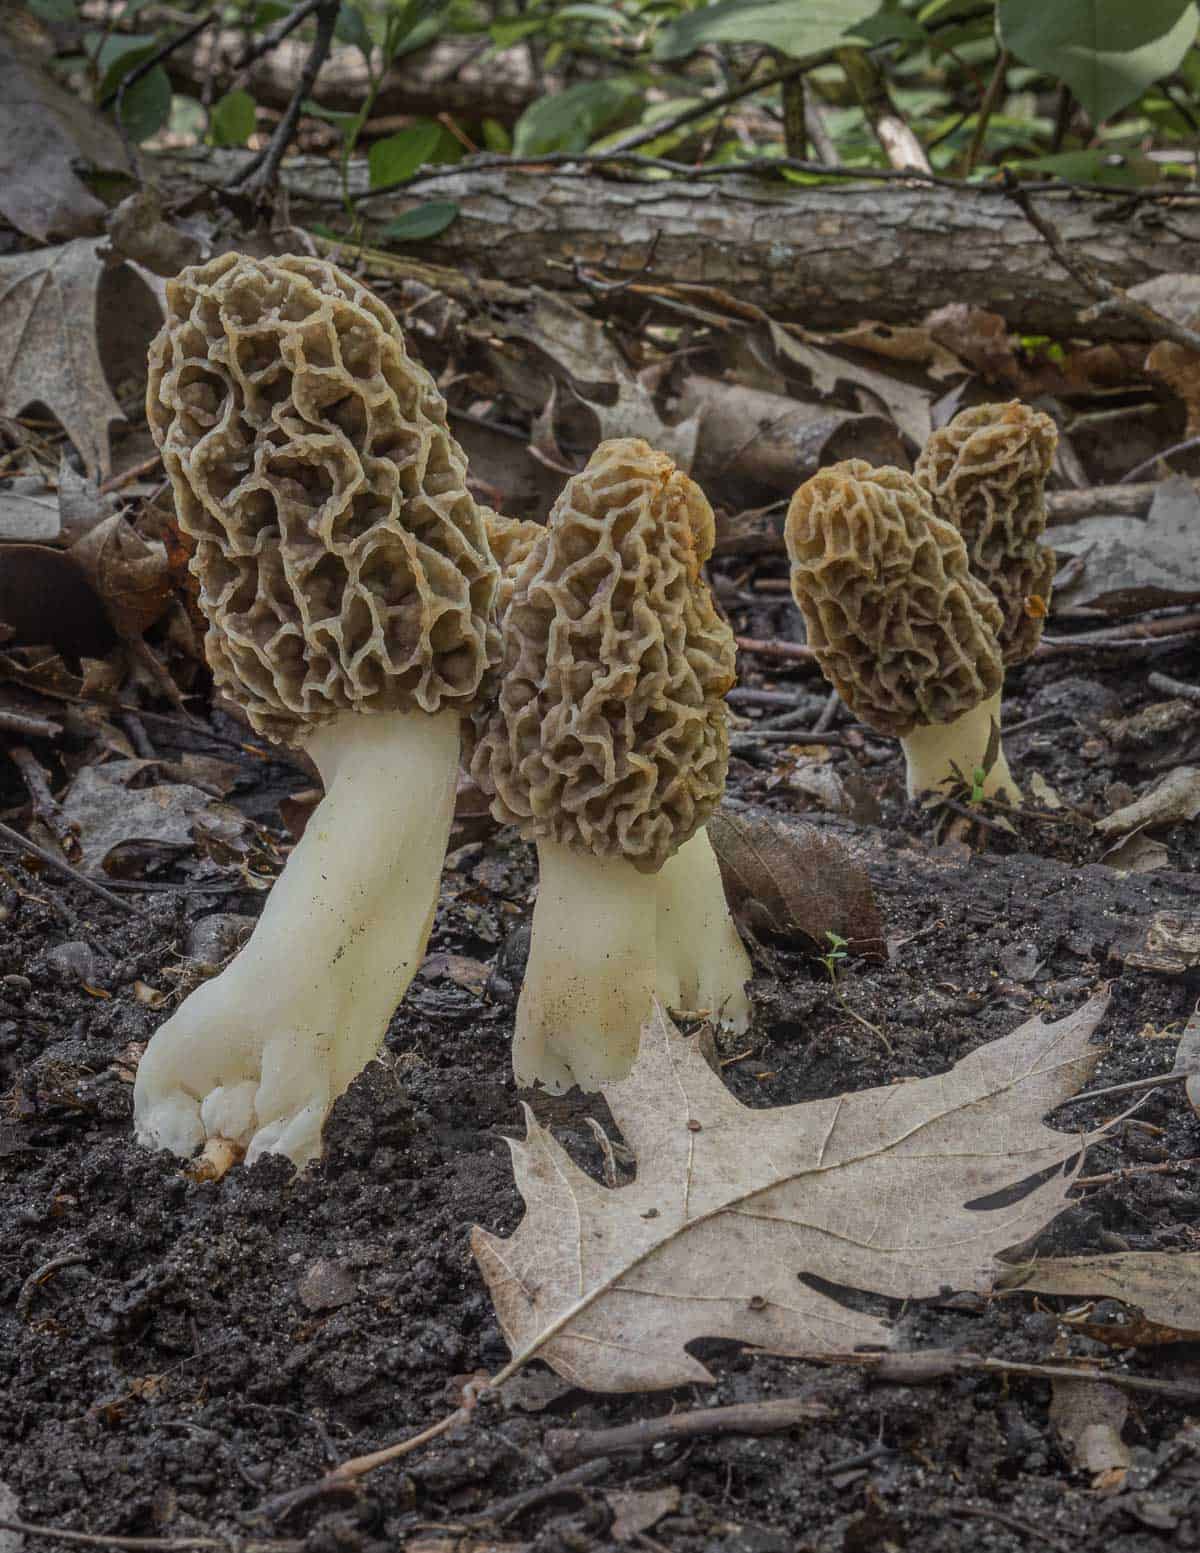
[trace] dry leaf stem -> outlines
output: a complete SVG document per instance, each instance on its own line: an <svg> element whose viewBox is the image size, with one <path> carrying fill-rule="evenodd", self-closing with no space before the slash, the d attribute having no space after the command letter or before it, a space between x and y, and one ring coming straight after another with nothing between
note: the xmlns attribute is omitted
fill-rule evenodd
<svg viewBox="0 0 1200 1553"><path fill-rule="evenodd" d="M700 1409L639 1420L633 1423L600 1430L560 1429L547 1432L544 1445L553 1462L562 1465L625 1452L640 1451L662 1441L730 1434L758 1435L785 1430L816 1419L828 1417L831 1409L824 1403L791 1397Z"/></svg>
<svg viewBox="0 0 1200 1553"><path fill-rule="evenodd" d="M29 840L7 824L0 822L0 837L16 846L22 851L33 855L48 866L70 878L79 885L125 914L136 916L140 914L138 908L114 894L50 851Z"/></svg>

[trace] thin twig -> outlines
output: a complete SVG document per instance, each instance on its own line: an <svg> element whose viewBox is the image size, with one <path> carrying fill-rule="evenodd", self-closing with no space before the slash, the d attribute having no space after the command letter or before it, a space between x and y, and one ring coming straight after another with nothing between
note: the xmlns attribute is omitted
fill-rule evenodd
<svg viewBox="0 0 1200 1553"><path fill-rule="evenodd" d="M526 1510L563 1494L577 1494L604 1476L610 1463L606 1459L590 1460L543 1483L501 1499L484 1510L462 1518L461 1525L468 1526L487 1524L500 1525Z"/></svg>
<svg viewBox="0 0 1200 1553"><path fill-rule="evenodd" d="M1154 1164L1124 1167L1097 1175L1076 1177L1072 1184L1075 1187L1081 1187L1114 1184L1139 1175L1172 1173L1177 1170L1183 1170L1200 1163L1200 1157L1191 1157L1183 1159L1168 1160Z"/></svg>
<svg viewBox="0 0 1200 1553"><path fill-rule="evenodd" d="M262 34L260 38L248 43L241 54L233 63L232 68L235 76L241 75L266 54L273 50L318 9L322 0L302 0L292 12Z"/></svg>
<svg viewBox="0 0 1200 1553"><path fill-rule="evenodd" d="M11 734L35 738L56 739L61 736L62 730L58 725L49 720L31 714L0 710L0 734Z"/></svg>
<svg viewBox="0 0 1200 1553"><path fill-rule="evenodd" d="M151 472L161 464L161 454L157 452L148 458L103 482L98 488L98 494L107 495L120 490Z"/></svg>
<svg viewBox="0 0 1200 1553"><path fill-rule="evenodd" d="M971 1506L945 1502L924 1512L933 1519L945 1515L988 1519L1044 1543L1059 1553L1077 1553L1077 1549L1054 1537L1037 1525L991 1507Z"/></svg>
<svg viewBox="0 0 1200 1553"><path fill-rule="evenodd" d="M126 1550L130 1553L177 1553L186 1549L214 1549L224 1553L230 1553L233 1545L230 1539L201 1536L174 1538L128 1536L113 1536L78 1532L62 1528L6 1519L0 1521L0 1530L35 1537L45 1537L90 1547ZM253 1540L238 1544L239 1553L297 1553L305 1544L299 1540Z"/></svg>
<svg viewBox="0 0 1200 1553"><path fill-rule="evenodd" d="M193 39L217 18L217 11L211 9L192 25L173 38L166 41L135 68L122 78L118 85L101 99L99 106L102 111L117 103L119 109L121 100L128 89L139 82L168 57ZM118 120L122 116L118 110Z"/></svg>
<svg viewBox="0 0 1200 1553"><path fill-rule="evenodd" d="M86 1253L79 1252L67 1252L46 1262L40 1266L26 1278L20 1290L15 1303L15 1312L19 1320L23 1321L27 1320L37 1289L55 1272L67 1267L86 1264L89 1259Z"/></svg>
<svg viewBox="0 0 1200 1553"><path fill-rule="evenodd" d="M330 50L340 6L340 0L321 0L316 7L316 33L294 94L265 148L254 156L230 182L228 189L257 194L263 192L273 184L284 155L291 143L305 102L310 96L317 78Z"/></svg>
<svg viewBox="0 0 1200 1553"><path fill-rule="evenodd" d="M1161 451L1150 458L1137 465L1123 476L1120 483L1135 483L1139 477L1157 469L1158 465L1173 456L1200 448L1200 437L1191 437Z"/></svg>
<svg viewBox="0 0 1200 1553"><path fill-rule="evenodd" d="M1173 1071L1166 1074L1128 1082L1084 1092L1071 1097L1060 1104L1069 1105L1095 1099L1153 1089L1160 1086L1181 1083L1198 1076L1194 1073L1185 1071Z"/></svg>
<svg viewBox="0 0 1200 1553"><path fill-rule="evenodd" d="M1103 302L1106 308L1138 322L1151 338L1169 340L1200 355L1200 332L1178 323L1143 303L1130 298L1124 290L1100 274L1082 252L1068 246L1053 223L1036 209L1028 191L1006 167L1003 188L1046 244L1056 261L1093 299Z"/></svg>
<svg viewBox="0 0 1200 1553"><path fill-rule="evenodd" d="M963 174L968 177L974 170L982 150L988 126L1004 85L1011 56L1007 49L1002 48L997 58L995 67L981 103Z"/></svg>
<svg viewBox="0 0 1200 1553"><path fill-rule="evenodd" d="M764 742L803 743L836 747L854 747L858 742L847 733L814 729L757 728L752 727L745 729L733 729L730 734L731 742L736 745L739 741L750 744Z"/></svg>
<svg viewBox="0 0 1200 1553"><path fill-rule="evenodd" d="M829 1406L812 1400L792 1397L679 1412L600 1430L561 1429L548 1431L543 1444L550 1458L560 1465L620 1453L644 1450L661 1441L731 1434L759 1435L780 1431L829 1416Z"/></svg>
<svg viewBox="0 0 1200 1553"><path fill-rule="evenodd" d="M138 909L120 898L55 854L33 842L5 823L0 822L0 836L60 872L110 905L126 914L134 916L139 915Z"/></svg>
<svg viewBox="0 0 1200 1553"><path fill-rule="evenodd" d="M793 643L737 636L735 640L738 650L757 656L798 663L815 664L816 660L815 652L810 646Z"/></svg>
<svg viewBox="0 0 1200 1553"><path fill-rule="evenodd" d="M1156 671L1149 673L1147 683L1151 688L1173 697L1195 703L1200 703L1200 686L1182 681Z"/></svg>

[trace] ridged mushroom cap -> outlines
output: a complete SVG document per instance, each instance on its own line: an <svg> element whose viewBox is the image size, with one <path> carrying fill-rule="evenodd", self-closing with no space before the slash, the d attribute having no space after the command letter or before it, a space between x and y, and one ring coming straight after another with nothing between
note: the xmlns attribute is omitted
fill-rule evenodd
<svg viewBox="0 0 1200 1553"><path fill-rule="evenodd" d="M1017 401L968 408L932 435L915 466L915 477L931 496L938 515L957 526L966 543L971 571L995 596L1003 615L999 638L1005 664L1017 663L1031 656L1039 641L1056 571L1055 553L1040 543L1046 522L1045 483L1052 465L1059 434L1052 418Z"/></svg>
<svg viewBox="0 0 1200 1553"><path fill-rule="evenodd" d="M512 598L516 578L524 561L536 543L546 532L546 526L535 521L509 518L488 507L481 507L490 548L500 570L500 575L495 606L495 615L498 625L502 623Z"/></svg>
<svg viewBox="0 0 1200 1553"><path fill-rule="evenodd" d="M447 429L445 403L427 371L409 356L396 318L367 289L328 262L297 256L260 259L229 252L167 283L168 318L151 348L147 416L173 486L180 527L196 541L192 564L209 627L206 649L217 683L243 705L256 730L291 743L340 710L470 710L499 641L491 621L499 571L489 552L483 519L466 486L466 457Z"/></svg>
<svg viewBox="0 0 1200 1553"><path fill-rule="evenodd" d="M493 798L492 813L530 839L546 839L600 856L622 855L643 872L653 872L709 818L723 791L729 755L725 694L735 679L733 634L717 614L700 570L714 543L713 514L702 492L667 456L632 438L602 442L583 471L569 481L517 573L504 624L504 652L496 705L477 714L471 773Z"/></svg>
<svg viewBox="0 0 1200 1553"><path fill-rule="evenodd" d="M825 675L857 717L880 731L901 738L917 726L950 723L1001 689L1003 669L997 637L1002 615L990 592L970 574L964 540L954 526L935 516L929 496L907 471L854 459L822 470L797 490L790 503L785 526L793 595L806 620L809 641Z"/></svg>

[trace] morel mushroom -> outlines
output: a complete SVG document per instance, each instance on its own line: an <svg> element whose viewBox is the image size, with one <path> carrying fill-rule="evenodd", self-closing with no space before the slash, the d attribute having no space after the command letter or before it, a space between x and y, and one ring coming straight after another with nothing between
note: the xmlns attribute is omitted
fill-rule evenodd
<svg viewBox="0 0 1200 1553"><path fill-rule="evenodd" d="M326 793L272 891L249 944L225 971L193 992L153 1038L139 1066L134 1099L139 1140L187 1156L208 1139L229 1138L255 1156L278 1151L299 1166L318 1154L326 1110L376 1052L425 950L452 813L463 719L499 642L490 620L498 578L479 510L466 488L466 459L447 429L445 404L427 372L409 357L396 319L363 287L328 263L301 257L258 260L228 253L168 284L168 318L151 351L148 416L172 483L180 526L196 541L193 559L214 679L262 735L305 748L320 770Z"/></svg>
<svg viewBox="0 0 1200 1553"><path fill-rule="evenodd" d="M997 739L1004 668L998 639L1003 615L988 589L970 573L964 539L954 526L935 515L928 493L905 470L853 460L822 470L794 493L785 526L793 595L805 618L809 642L824 673L854 714L873 728L899 738L907 759L907 787L910 798L966 779L985 764L992 743L996 751L982 785L983 794L1017 793Z"/></svg>
<svg viewBox="0 0 1200 1553"><path fill-rule="evenodd" d="M493 798L493 814L538 844L540 879L529 960L517 1013L514 1066L518 1081L561 1091L573 1082L590 1089L629 1072L654 994L673 1007L705 1007L744 1023L749 963L726 906L720 875L703 826L722 795L728 759L727 715L722 699L734 679L734 644L699 573L715 538L711 509L694 483L639 438L603 442L584 471L569 482L515 576L503 625L504 651L497 704L478 713L471 775Z"/></svg>
<svg viewBox="0 0 1200 1553"><path fill-rule="evenodd" d="M1016 401L968 408L931 436L914 469L915 478L928 492L939 516L954 524L964 536L971 573L991 591L1003 612L999 640L1006 667L1031 657L1039 642L1056 570L1055 552L1040 543L1046 524L1045 483L1052 466L1058 435L1053 419Z"/></svg>

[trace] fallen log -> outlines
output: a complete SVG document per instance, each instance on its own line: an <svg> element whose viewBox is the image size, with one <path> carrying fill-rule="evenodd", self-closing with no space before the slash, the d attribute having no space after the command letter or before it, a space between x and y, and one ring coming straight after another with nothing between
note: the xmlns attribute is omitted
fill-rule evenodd
<svg viewBox="0 0 1200 1553"><path fill-rule="evenodd" d="M651 262L647 278L717 287L781 319L829 329L863 317L911 323L944 304L964 301L1000 313L1014 329L1063 337L1136 338L1131 320L1107 312L1083 325L1078 315L1091 301L1053 259L1042 239L1007 198L995 190L892 184L789 185L750 175L639 181L594 170L505 169L441 172L404 191L361 203L369 241L400 214L428 200L453 201L460 217L419 250L422 258L508 281L577 288L574 262L629 276ZM1200 200L1183 195L1121 206L1105 195L1057 191L1036 197L1070 246L1118 286L1200 268ZM284 163L283 180L296 221L329 221L340 205L337 168L330 161L297 157ZM160 158L164 173L173 168L221 185L234 175L245 153L216 151L204 159ZM366 166L353 167L351 189L366 192Z"/></svg>

